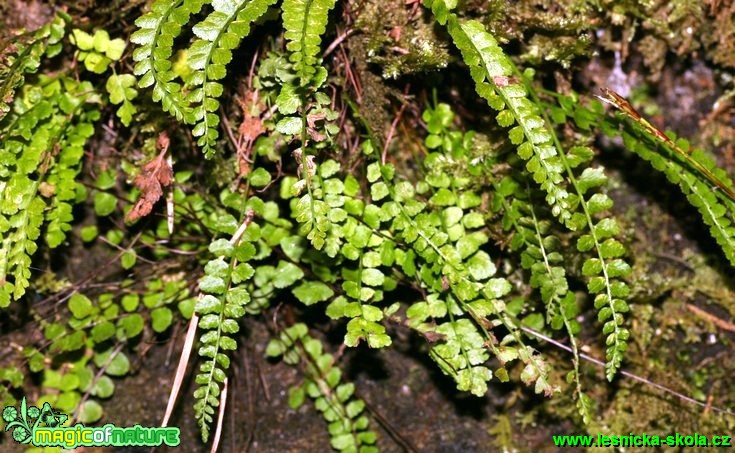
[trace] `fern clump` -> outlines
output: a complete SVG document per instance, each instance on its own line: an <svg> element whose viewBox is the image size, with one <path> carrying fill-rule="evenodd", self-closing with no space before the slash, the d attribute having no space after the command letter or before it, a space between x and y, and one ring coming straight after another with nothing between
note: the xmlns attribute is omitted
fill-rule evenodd
<svg viewBox="0 0 735 453"><path fill-rule="evenodd" d="M386 432L407 451L416 449L390 426L396 418L368 402L339 366L363 382L363 352L384 363L388 376L402 370L387 347L422 354L462 392L482 398L498 383L521 382L529 391L505 384L492 399L517 414L533 400L534 412L608 426L615 398L633 395L632 388L597 386L588 397L586 380L605 379L582 367L582 358L604 368L606 380L613 380L628 359L632 370L651 358L652 344L673 338L671 328L681 329L687 341L729 329L728 321L691 303L680 306L709 323L703 328L684 316L657 316L659 295L684 294L677 271L635 280L635 292L629 286L633 249L640 274L648 259L638 238L647 232L614 214L607 172L595 158L595 147L621 142L679 186L702 217L730 262L735 265L735 190L729 177L708 155L645 121L623 97L604 87L599 98L621 111L625 118L605 119L602 104L574 94L573 57L595 42L589 26L611 16L589 8L522 2L512 8L444 0L426 0L431 15L418 20L419 4L317 0L154 0L147 6L119 1L87 18L58 13L36 31L7 33L0 52L0 309L23 297L30 302L1 317L1 325L27 326L39 335L14 335L0 360L0 399L13 404L25 381L14 369L28 370L41 398L85 424L103 420L102 401L112 396L120 378L136 371L132 354L178 333L181 323L189 323L162 424L185 426L174 411L188 373L194 369L194 427L216 452L229 416L243 412L224 410L241 382L234 364L251 365L254 352L293 365L288 403L295 410L309 398L326 422L332 450L374 453ZM602 26L596 38L607 49L619 50L610 80L620 82L628 47ZM698 365L684 380L704 400L710 382L728 371ZM532 420L508 413L492 429L504 448L515 449L514 422ZM723 277L709 279L696 290L726 308L730 298ZM564 374L577 410L564 406L570 398L547 404L532 393L552 397L562 388ZM638 200L625 177L613 182L624 201ZM616 9L624 31L648 20L626 16L628 7ZM700 282L702 260L676 260ZM640 332L636 353L626 357L631 324ZM128 31L128 11L143 9L130 36L110 36ZM558 63L566 70L537 74L531 65L544 59L544 71ZM547 351L552 345L572 354L569 363ZM728 110L718 108L706 121L722 121ZM485 108L464 100L473 88ZM68 245L76 260L64 260L58 249ZM666 345L682 364L691 358ZM236 350L268 335L242 355ZM632 297L641 311L627 315ZM398 393L417 390L406 380ZM459 64L446 70L451 51ZM247 446L261 432L246 432ZM596 140L599 130L615 140ZM647 52L631 41L633 53ZM708 402L705 411L723 411ZM608 406L594 415L593 405Z"/></svg>
<svg viewBox="0 0 735 453"><path fill-rule="evenodd" d="M80 170L86 140L94 133L93 123L100 117L95 105L100 100L88 82L80 83L63 76L56 78L42 77L39 86L27 88L14 102L13 109L0 123L0 136L4 137L0 150L0 229L2 236L0 250L0 306L7 306L11 299L19 299L29 286L31 258L38 248L41 227L45 225L44 241L51 249L60 246L71 228L72 204L84 197L84 187L75 180Z"/></svg>
<svg viewBox="0 0 735 453"><path fill-rule="evenodd" d="M509 131L509 140L518 147L518 156L527 161L526 167L535 181L546 194L545 198L554 216L571 231L586 232L577 239L577 249L581 252L591 252L593 256L586 260L581 269L584 276L588 278L588 292L594 296L599 321L603 323L603 333L606 337L607 378L611 380L620 366L626 349L629 332L623 325L623 313L628 311L626 300L630 292L623 278L630 273L630 267L622 258L626 248L614 237L621 233L615 218L600 215L612 208L612 200L603 193L588 194L589 190L601 187L607 179L601 167L585 167L580 174L575 168L590 161L593 156L592 150L585 146L575 146L565 151L552 126L550 118L534 89L528 74L522 74L500 48L495 40L478 21L462 21L451 10L451 6L440 0L429 4L439 21L446 24L455 44L461 51L476 84L476 91L493 107L501 111L496 118L501 126L519 125ZM590 129L583 115L579 121L581 129ZM567 115L561 115L561 120L565 121Z"/></svg>

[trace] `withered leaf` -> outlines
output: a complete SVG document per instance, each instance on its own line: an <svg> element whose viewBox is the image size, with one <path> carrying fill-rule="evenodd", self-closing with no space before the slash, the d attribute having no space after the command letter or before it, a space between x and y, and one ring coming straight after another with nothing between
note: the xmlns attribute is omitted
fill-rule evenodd
<svg viewBox="0 0 735 453"><path fill-rule="evenodd" d="M161 151L158 156L144 166L134 180L134 185L141 190L141 194L134 207L130 210L126 216L126 221L131 222L147 215L152 211L153 207L163 194L163 187L169 186L173 180L173 169L165 156L170 143L165 131L159 135L157 146Z"/></svg>

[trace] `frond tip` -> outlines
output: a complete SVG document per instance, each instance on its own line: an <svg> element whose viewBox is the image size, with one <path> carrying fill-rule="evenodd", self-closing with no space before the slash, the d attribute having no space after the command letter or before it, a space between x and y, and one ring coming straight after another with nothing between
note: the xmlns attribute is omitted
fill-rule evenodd
<svg viewBox="0 0 735 453"><path fill-rule="evenodd" d="M284 36L288 42L287 48L291 53L289 59L293 63L302 85L308 85L317 72L318 56L320 50L321 38L326 29L329 11L334 7L336 0L284 0L282 7L283 11L282 15L285 32Z"/></svg>

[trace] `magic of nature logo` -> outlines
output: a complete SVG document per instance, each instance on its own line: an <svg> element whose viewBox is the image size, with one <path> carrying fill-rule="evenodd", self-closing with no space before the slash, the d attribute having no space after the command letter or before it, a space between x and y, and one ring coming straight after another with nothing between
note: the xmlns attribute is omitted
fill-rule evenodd
<svg viewBox="0 0 735 453"><path fill-rule="evenodd" d="M28 406L24 396L19 408L12 406L5 407L2 412L2 419L6 423L5 431L10 432L14 441L21 444L29 444L40 447L60 447L68 449L84 446L159 446L165 444L169 446L178 446L180 442L180 430L176 427L144 427L140 425L135 425L131 427L118 427L111 423L100 427L87 427L80 423L67 427L62 426L69 420L68 415L54 410L48 402L44 403L42 407Z"/></svg>

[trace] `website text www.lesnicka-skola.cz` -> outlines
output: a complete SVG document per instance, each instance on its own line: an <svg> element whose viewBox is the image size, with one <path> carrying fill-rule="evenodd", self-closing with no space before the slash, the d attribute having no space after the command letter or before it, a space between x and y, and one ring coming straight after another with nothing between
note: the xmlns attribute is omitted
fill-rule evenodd
<svg viewBox="0 0 735 453"><path fill-rule="evenodd" d="M645 433L639 435L631 433L627 435L606 435L600 434L596 436L582 435L556 435L552 436L555 447L561 447L565 446L572 447L607 447L611 446L628 447L668 446L673 447L732 447L732 436L722 435L716 435L708 436L696 433L692 434L685 434L675 433L667 436L649 435Z"/></svg>

